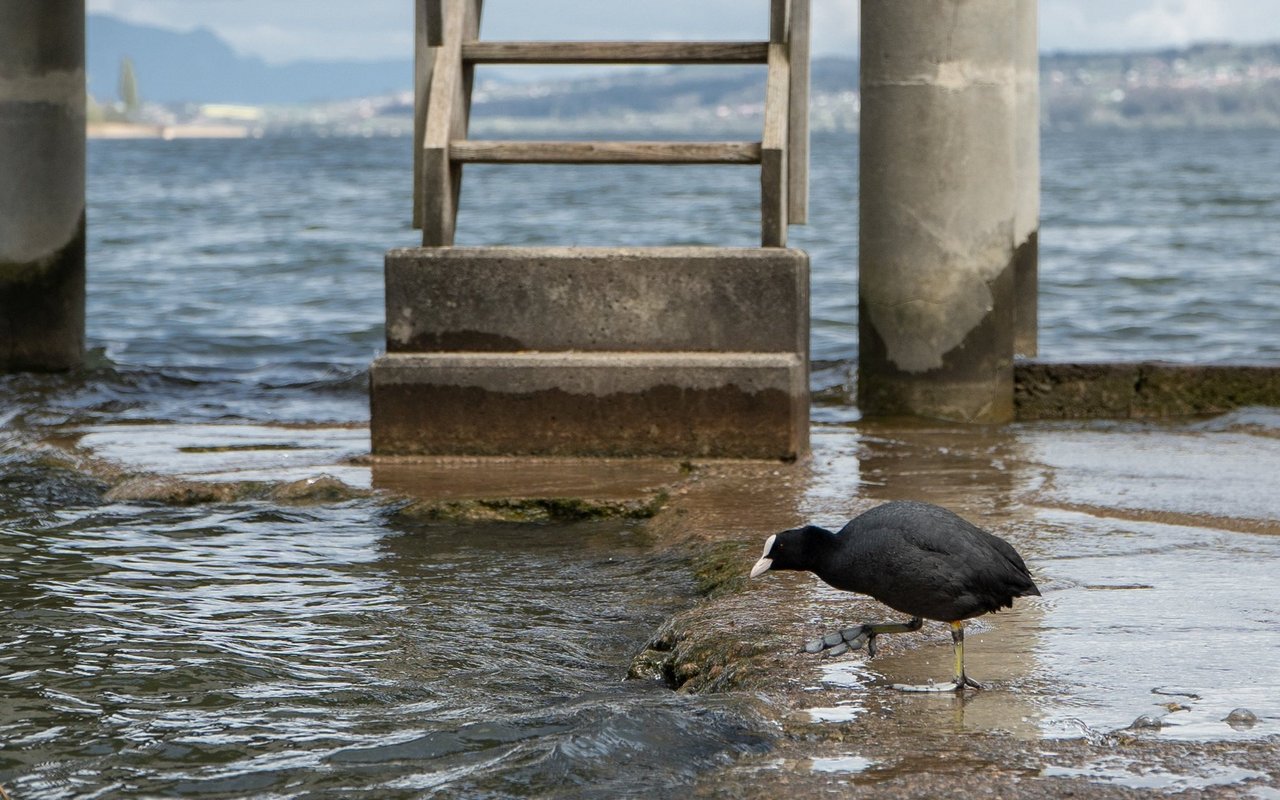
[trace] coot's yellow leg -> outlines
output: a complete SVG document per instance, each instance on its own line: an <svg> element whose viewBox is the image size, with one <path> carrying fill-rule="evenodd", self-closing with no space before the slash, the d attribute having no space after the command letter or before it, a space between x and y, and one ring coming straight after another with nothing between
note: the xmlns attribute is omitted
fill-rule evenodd
<svg viewBox="0 0 1280 800"><path fill-rule="evenodd" d="M967 687L971 688L980 689L981 685L966 676L964 668L964 625L962 621L951 621L950 625L953 639L954 663L954 682L939 684L913 685L895 684L894 688L901 691L910 692L958 692Z"/></svg>

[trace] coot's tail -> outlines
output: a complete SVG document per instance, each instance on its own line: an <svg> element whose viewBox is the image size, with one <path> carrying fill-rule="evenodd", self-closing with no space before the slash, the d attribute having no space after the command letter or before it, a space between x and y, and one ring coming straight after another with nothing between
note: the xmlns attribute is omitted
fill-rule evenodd
<svg viewBox="0 0 1280 800"><path fill-rule="evenodd" d="M1040 596L1041 594L1019 553L1007 541L989 534L989 540L1005 560L1007 568L1004 572L1004 588L1009 592L1010 600L1015 597Z"/></svg>

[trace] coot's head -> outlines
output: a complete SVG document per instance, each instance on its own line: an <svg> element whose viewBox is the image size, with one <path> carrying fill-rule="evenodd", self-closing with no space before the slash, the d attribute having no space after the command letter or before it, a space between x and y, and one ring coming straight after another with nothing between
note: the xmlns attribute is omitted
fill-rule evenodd
<svg viewBox="0 0 1280 800"><path fill-rule="evenodd" d="M788 530L769 536L766 540L762 557L756 563L750 573L750 577L756 577L770 570L812 570L820 540L831 535L829 531L819 527L810 525L802 528Z"/></svg>

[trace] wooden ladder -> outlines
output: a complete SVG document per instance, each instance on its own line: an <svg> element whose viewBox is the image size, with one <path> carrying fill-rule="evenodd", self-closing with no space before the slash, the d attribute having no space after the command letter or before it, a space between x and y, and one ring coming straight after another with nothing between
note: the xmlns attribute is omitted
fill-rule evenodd
<svg viewBox="0 0 1280 800"><path fill-rule="evenodd" d="M758 164L761 168L761 246L786 247L788 224L803 224L807 217L808 189L809 0L771 0L769 42L563 41L479 41L479 29L483 0L416 0L415 155L414 227L422 229L424 247L453 246L464 163L622 164ZM767 64L763 137L759 142L550 141L480 141L467 138L474 68L480 64Z"/></svg>

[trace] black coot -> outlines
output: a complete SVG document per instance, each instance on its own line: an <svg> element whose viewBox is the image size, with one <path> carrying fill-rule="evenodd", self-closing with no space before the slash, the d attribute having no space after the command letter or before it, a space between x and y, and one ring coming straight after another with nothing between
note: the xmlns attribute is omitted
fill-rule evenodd
<svg viewBox="0 0 1280 800"><path fill-rule="evenodd" d="M831 648L835 653L865 645L874 657L876 635L918 630L926 618L950 623L956 655L954 684L895 687L911 691L947 691L979 686L965 676L963 665L963 620L1013 605L1013 598L1040 594L1022 558L1009 543L977 527L947 509L927 503L897 501L878 506L851 520L837 534L814 525L786 531L768 537L763 555L751 571L752 578L771 570L809 570L834 588L866 594L892 608L912 616L907 623L862 625L828 635L805 646L809 653Z"/></svg>

